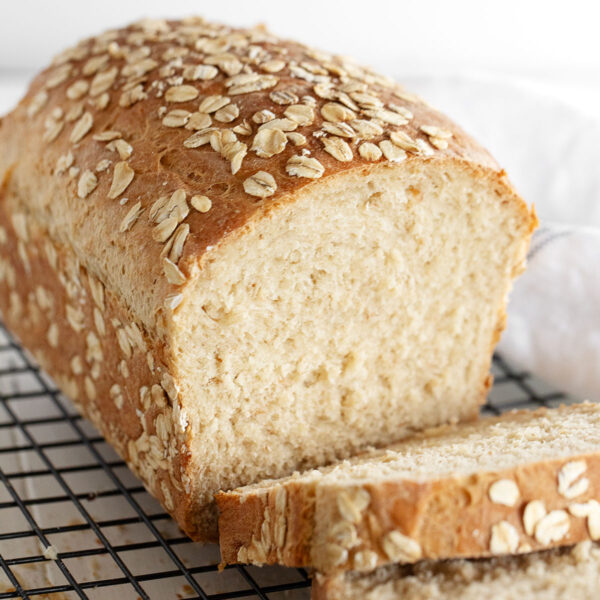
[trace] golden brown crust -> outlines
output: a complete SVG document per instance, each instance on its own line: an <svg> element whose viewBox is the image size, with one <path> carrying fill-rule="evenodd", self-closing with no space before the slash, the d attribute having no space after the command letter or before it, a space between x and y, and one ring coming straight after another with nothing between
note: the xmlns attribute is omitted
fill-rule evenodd
<svg viewBox="0 0 600 600"><path fill-rule="evenodd" d="M272 485L251 493L225 492L217 495L222 559L225 563L250 562L314 568L323 573L347 570L367 571L390 562L413 562L423 559L473 558L532 551L571 544L600 536L600 531L588 519L590 510L600 519L600 507L595 501L600 495L600 455L593 453L521 464L509 469L446 477L422 483L410 480L384 481L363 484L358 491L355 484L299 484L292 479L279 486ZM280 516L302 534L287 534L283 548L277 546L276 524ZM582 474L575 471L573 480L567 485L561 482L569 465L581 461L586 465ZM354 508L342 515L339 496L343 495L358 508L356 520L347 521ZM533 501L542 501L545 512L542 516L525 515L525 508ZM287 492L287 501L279 512L273 509L275 495ZM495 488L491 485L508 479L511 490ZM552 513L562 523L554 523L550 517L535 529L541 518ZM368 509L359 500L359 492L368 494ZM589 481L579 490L574 487L582 477ZM345 545L340 534L344 526L348 527ZM515 499L509 495L515 484L519 494ZM252 506L252 519L245 513L247 506ZM524 524L528 518L530 522L529 531ZM315 485L317 497L315 509Z"/></svg>
<svg viewBox="0 0 600 600"><path fill-rule="evenodd" d="M0 193L0 311L7 326L32 353L40 364L55 380L60 389L72 400L83 415L90 419L144 483L147 488L184 527L189 527L189 498L185 491L184 475L188 458L185 451L183 431L177 431L177 411L169 394L169 374L164 362L163 345L150 340L143 328L116 297L82 266L67 246L54 243L35 223L24 219L22 213L7 214L3 186Z"/></svg>

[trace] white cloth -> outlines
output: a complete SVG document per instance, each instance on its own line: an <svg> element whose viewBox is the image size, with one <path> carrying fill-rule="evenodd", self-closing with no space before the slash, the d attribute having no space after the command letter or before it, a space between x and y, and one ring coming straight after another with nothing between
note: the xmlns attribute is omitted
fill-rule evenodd
<svg viewBox="0 0 600 600"><path fill-rule="evenodd" d="M508 325L498 350L511 361L581 398L600 400L600 228L580 228L551 225L541 227L534 235L528 258L527 271L516 284L510 299Z"/></svg>
<svg viewBox="0 0 600 600"><path fill-rule="evenodd" d="M526 272L517 280L509 302L507 327L498 349L511 362L538 375L550 383L581 398L600 400L600 122L552 98L534 93L529 89L484 78L437 77L414 79L405 83L418 91L435 105L441 106L489 149L507 171L518 189L529 203L535 203L541 224L532 241Z"/></svg>

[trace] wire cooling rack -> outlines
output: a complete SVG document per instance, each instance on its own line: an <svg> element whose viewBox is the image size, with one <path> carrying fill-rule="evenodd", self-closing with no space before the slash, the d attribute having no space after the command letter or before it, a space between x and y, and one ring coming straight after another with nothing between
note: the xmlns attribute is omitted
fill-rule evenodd
<svg viewBox="0 0 600 600"><path fill-rule="evenodd" d="M219 555L217 546L203 546L190 542L88 421L80 417L72 405L0 324L0 502L0 599L16 598L61 600L75 598L106 599L196 599L259 598L263 600L309 599L310 581L305 570L276 567L263 568L234 566L218 572ZM557 405L570 399L527 374L511 367L497 355L493 364L495 383L483 411L497 415L507 409Z"/></svg>

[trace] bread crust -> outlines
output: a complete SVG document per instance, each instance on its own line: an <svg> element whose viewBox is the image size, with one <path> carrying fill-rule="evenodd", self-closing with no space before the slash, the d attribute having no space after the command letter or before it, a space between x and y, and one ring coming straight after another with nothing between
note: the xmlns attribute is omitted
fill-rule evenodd
<svg viewBox="0 0 600 600"><path fill-rule="evenodd" d="M78 410L93 423L150 491L181 524L187 524L190 500L185 491L185 476L188 460L184 428L178 428L179 409L165 359L164 344L151 339L142 326L115 295L105 289L101 282L85 269L69 247L55 243L31 221L27 227L25 237L19 237L5 208L3 187L0 187L0 221L4 232L0 250L0 307L5 324L31 352L42 368L53 377L60 390L73 401Z"/></svg>
<svg viewBox="0 0 600 600"><path fill-rule="evenodd" d="M221 554L224 563L249 562L259 564L281 563L288 566L311 567L324 574L349 570L366 571L391 562L413 563L423 559L477 558L512 553L523 553L576 543L600 535L573 506L600 498L600 453L590 453L524 463L509 469L478 472L463 476L442 476L431 481L389 480L361 484L301 484L293 478L248 492L244 490L218 493ZM569 530L549 539L537 530L525 531L524 510L533 501L542 501L547 515L553 511L565 511ZM559 485L565 465L584 461L587 487L576 495L566 495ZM504 480L514 482L519 496L505 505L491 492L492 484ZM348 521L348 512L342 514L339 503L342 493L361 513L354 521ZM285 529L285 522L294 522L294 532L286 534L284 545L278 545L277 527ZM355 539L350 543L339 542L339 527L351 526ZM402 536L396 545L387 541L396 531ZM358 500L365 491L368 499L368 509ZM529 413L523 411L500 418L515 418ZM277 495L285 499L275 508ZM504 530L493 533L500 523ZM344 551L332 549L338 544Z"/></svg>

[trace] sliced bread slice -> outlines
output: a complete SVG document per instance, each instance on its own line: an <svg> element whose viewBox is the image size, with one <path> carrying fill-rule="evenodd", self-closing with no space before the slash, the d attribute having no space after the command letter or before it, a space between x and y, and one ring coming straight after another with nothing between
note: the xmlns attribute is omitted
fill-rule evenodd
<svg viewBox="0 0 600 600"><path fill-rule="evenodd" d="M468 424L441 427L418 434L408 440L327 467L218 494L221 551L224 563L240 562L310 566L324 573L346 570L368 571L391 562L411 563L424 559L442 559L523 553L600 537L600 452L600 405L586 403L553 409L514 412Z"/></svg>
<svg viewBox="0 0 600 600"><path fill-rule="evenodd" d="M532 553L524 555L474 560L423 561L415 565L392 565L381 567L371 573L348 572L329 577L317 575L313 581L312 600L481 600L485 599L502 600L595 600L599 597L600 573L600 547L586 540L575 546Z"/></svg>

